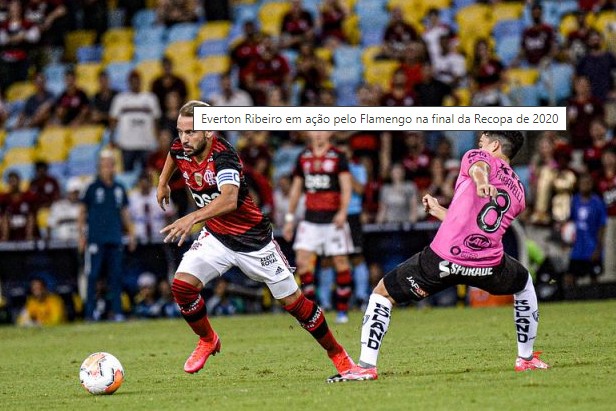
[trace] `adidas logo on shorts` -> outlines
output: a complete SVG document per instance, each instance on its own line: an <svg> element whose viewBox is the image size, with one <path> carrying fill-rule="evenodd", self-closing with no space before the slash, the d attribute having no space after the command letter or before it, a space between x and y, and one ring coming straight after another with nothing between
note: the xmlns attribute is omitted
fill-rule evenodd
<svg viewBox="0 0 616 411"><path fill-rule="evenodd" d="M279 266L278 265L275 275L277 275L282 274L284 271L284 269L283 269Z"/></svg>

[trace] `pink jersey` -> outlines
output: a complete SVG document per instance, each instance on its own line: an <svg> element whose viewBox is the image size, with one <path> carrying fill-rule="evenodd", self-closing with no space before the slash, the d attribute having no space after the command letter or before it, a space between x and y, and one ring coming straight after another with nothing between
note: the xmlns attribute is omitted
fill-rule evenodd
<svg viewBox="0 0 616 411"><path fill-rule="evenodd" d="M470 150L462 157L460 173L456 182L454 195L446 216L430 246L435 253L445 260L464 266L477 267L492 267L500 264L504 253L502 239L505 232L512 222L525 208L525 195L523 185L518 177L507 163L481 150ZM476 192L476 186L468 172L472 165L480 160L490 165L489 182L497 188L498 194L495 199L479 197Z"/></svg>

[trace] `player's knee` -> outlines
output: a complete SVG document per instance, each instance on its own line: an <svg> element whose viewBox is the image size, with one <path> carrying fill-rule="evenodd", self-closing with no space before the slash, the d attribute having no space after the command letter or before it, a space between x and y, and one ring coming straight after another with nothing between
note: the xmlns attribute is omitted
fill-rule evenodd
<svg viewBox="0 0 616 411"><path fill-rule="evenodd" d="M171 285L171 291L173 295L175 300L180 306L191 303L198 299L200 291L200 289L194 285L175 277Z"/></svg>

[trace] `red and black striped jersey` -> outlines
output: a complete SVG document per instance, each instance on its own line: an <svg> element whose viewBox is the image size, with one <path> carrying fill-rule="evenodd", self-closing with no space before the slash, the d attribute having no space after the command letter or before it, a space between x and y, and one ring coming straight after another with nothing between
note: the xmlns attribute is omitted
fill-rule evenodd
<svg viewBox="0 0 616 411"><path fill-rule="evenodd" d="M237 209L229 213L206 220L205 225L206 229L227 247L233 251L246 252L260 250L272 240L272 228L269 219L263 215L250 196L247 184L244 177L243 166L236 150L225 139L213 136L211 149L205 160L201 164L193 157L187 156L183 149L180 139L176 138L171 144L170 154L182 175L198 208L205 207L213 200L220 195L220 186L227 184L239 185L238 202Z"/></svg>
<svg viewBox="0 0 616 411"><path fill-rule="evenodd" d="M317 223L331 223L333 218L340 208L341 194L339 175L344 172L349 172L348 161L345 154L333 146L328 149L322 156L317 156L310 147L301 152L298 157L293 175L301 177L304 182L304 190L306 197L306 206L305 221Z"/></svg>

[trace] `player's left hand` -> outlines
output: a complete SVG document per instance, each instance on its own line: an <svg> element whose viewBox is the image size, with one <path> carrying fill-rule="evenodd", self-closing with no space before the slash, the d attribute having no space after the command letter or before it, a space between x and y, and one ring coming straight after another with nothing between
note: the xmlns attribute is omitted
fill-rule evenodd
<svg viewBox="0 0 616 411"><path fill-rule="evenodd" d="M347 221L347 215L345 211L341 210L335 214L335 215L332 221L336 227L337 228L343 228L345 224Z"/></svg>
<svg viewBox="0 0 616 411"><path fill-rule="evenodd" d="M160 232L162 234L167 234L163 241L166 243L170 242L174 242L179 239L178 246L181 246L190 234L194 223L192 216L188 214L163 228Z"/></svg>
<svg viewBox="0 0 616 411"><path fill-rule="evenodd" d="M480 197L484 198L491 197L489 198L494 198L497 196L498 192L495 186L492 185L488 183L484 183L486 184L481 184L477 185L477 195Z"/></svg>

